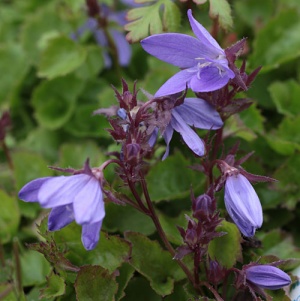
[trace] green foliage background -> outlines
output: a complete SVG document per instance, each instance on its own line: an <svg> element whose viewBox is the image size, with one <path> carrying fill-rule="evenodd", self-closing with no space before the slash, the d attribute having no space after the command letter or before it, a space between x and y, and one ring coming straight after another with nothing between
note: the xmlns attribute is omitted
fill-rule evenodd
<svg viewBox="0 0 300 301"><path fill-rule="evenodd" d="M38 234L35 224L41 222L46 213L36 204L27 204L18 199L17 192L27 182L39 177L55 175L48 165L80 168L88 156L92 166L99 166L106 158L106 152L117 149L105 129L110 126L103 116L91 116L94 110L116 104L111 84L120 89L121 77L125 78L131 88L135 79L140 87L153 94L177 69L146 54L138 43L132 43L133 56L129 67L105 69L102 54L103 50L88 32L76 43L69 37L86 19L83 0L0 0L0 113L9 110L13 122L4 140L13 166L9 165L4 147L0 148L0 260L0 295L10 289L4 300L76 300L95 300L100 288L106 288L100 300L134 300L141 295L143 300L162 300L162 296L170 295L163 300L186 300L191 292L180 283L183 278L180 270L155 241L157 235L151 220L131 208L108 204L101 240L95 251L88 253L81 246L79 226L71 225L59 232L50 234L43 230L43 222ZM130 41L136 41L148 35L149 21L151 34L167 30L191 34L186 15L187 8L192 7L195 18L209 29L212 24L211 19L218 15L223 30L219 31L218 41L225 48L243 37L247 37L247 51L241 56L248 61L247 67L250 72L258 66L264 66L255 82L246 94L254 103L249 110L232 117L225 126L225 147L231 147L238 138L241 142L241 156L254 150L255 154L243 167L252 173L270 176L278 179L278 183L254 185L264 208L264 225L256 234L263 244L255 253L244 249L244 257L254 261L259 255L274 255L283 259L300 256L300 233L299 229L300 209L300 41L300 2L296 0L270 0L194 1L205 3L200 5L167 0L140 1L146 6L129 11L127 27ZM183 212L188 213L191 207L189 192L191 183L198 194L204 191L204 178L199 172L186 168L200 160L193 157L177 136L172 144L172 154L162 163L159 156L149 164L153 166L147 177L151 196L157 207L161 221L170 240L175 246L182 243L175 225L186 225ZM54 257L72 266L88 265L77 274L66 272L59 265L54 269L41 254L27 248L24 244L50 238L54 237L57 244ZM241 256L241 250L226 248L219 254L218 245L223 243L216 241L210 248L211 255L221 260L225 266L234 264ZM120 182L110 168L105 176L118 190ZM229 225L223 225L237 242L240 235ZM164 152L164 142L159 141L157 155ZM133 255L133 261L128 265L128 255ZM225 208L220 194L219 207ZM118 8L125 9L124 5L116 1ZM158 13L162 4L164 9L163 14ZM87 291L87 278L91 277L88 284L91 289ZM132 250L129 242L138 246ZM142 249L150 251L147 257ZM225 238L225 246L230 244ZM119 274L113 273L118 268Z"/></svg>

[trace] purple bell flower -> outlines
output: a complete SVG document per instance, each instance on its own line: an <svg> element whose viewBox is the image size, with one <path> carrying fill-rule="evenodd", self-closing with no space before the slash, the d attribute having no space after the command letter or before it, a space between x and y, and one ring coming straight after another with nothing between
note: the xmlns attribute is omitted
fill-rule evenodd
<svg viewBox="0 0 300 301"><path fill-rule="evenodd" d="M290 285L291 281L291 280L290 276L278 268L270 265L251 265L253 266L246 267L245 270L246 279L249 283L254 284L254 285L264 289L274 290L279 289L285 286Z"/></svg>
<svg viewBox="0 0 300 301"><path fill-rule="evenodd" d="M193 129L191 129L190 126L201 129L210 129L212 130L221 128L223 126L223 122L218 112L209 104L205 100L197 98L185 98L184 102L182 105L174 107L171 111L171 120L164 131L163 136L167 145L167 148L162 160L166 159L169 153L169 146L174 130L180 133L183 139L188 146L196 155L201 156L205 155L205 146L203 142Z"/></svg>
<svg viewBox="0 0 300 301"><path fill-rule="evenodd" d="M158 34L148 37L140 42L145 51L161 60L179 67L183 69L172 77L156 92L155 96L157 97L174 94L185 90L186 85L195 92L207 92L217 90L221 88L227 84L229 80L235 77L234 73L228 66L228 62L224 51L204 27L193 18L191 10L188 10L188 18L193 31L197 38L192 37L184 34L174 33Z"/></svg>
<svg viewBox="0 0 300 301"><path fill-rule="evenodd" d="M228 176L225 183L225 205L228 212L230 216L245 237L250 237L254 236L256 229L261 227L263 221L263 217L262 208L260 201L255 191L250 183L246 177L239 173Z"/></svg>
<svg viewBox="0 0 300 301"><path fill-rule="evenodd" d="M48 229L51 231L59 230L75 220L77 224L82 225L82 242L86 250L91 250L95 248L98 242L103 219L105 215L105 211L102 191L99 180L93 174L76 174L69 176L47 177L34 180L25 185L19 192L19 198L24 201L29 202L38 202L44 208L52 208L48 220Z"/></svg>
<svg viewBox="0 0 300 301"><path fill-rule="evenodd" d="M108 51L106 49L109 47L107 37L106 38L103 28L99 27L97 19L90 16L87 21L75 32L71 34L71 39L76 40L87 31L91 31L97 43L97 44L103 47L103 55L104 63L106 68L110 68L112 64L112 61ZM117 50L118 59L120 66L125 66L129 65L132 53L131 48L124 35L121 31L108 27L108 31L114 42ZM127 23L126 18L126 11L118 12L114 12L110 10L108 6L101 4L101 15L106 18L109 22L113 22L123 27Z"/></svg>

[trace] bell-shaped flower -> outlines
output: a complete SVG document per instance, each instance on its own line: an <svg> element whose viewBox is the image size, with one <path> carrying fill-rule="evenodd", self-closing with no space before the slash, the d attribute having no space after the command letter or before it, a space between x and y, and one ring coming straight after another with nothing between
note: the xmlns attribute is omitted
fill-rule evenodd
<svg viewBox="0 0 300 301"><path fill-rule="evenodd" d="M193 18L191 10L188 10L188 15L189 21L196 38L184 34L174 33L158 34L148 37L140 42L145 51L161 60L174 65L182 69L159 88L155 95L157 97L173 94L185 90L186 86L196 92L207 92L216 90L221 88L227 84L229 80L235 77L234 73L228 66L228 62L224 51L217 42L204 27Z"/></svg>
<svg viewBox="0 0 300 301"><path fill-rule="evenodd" d="M19 198L24 201L29 202L38 202L44 208L52 208L48 220L48 229L51 231L59 230L75 220L77 224L82 225L82 242L86 250L94 249L98 242L103 219L105 215L105 211L103 197L103 193L100 184L99 179L91 173L91 174L82 173L69 176L47 177L34 180L25 185L19 192Z"/></svg>
<svg viewBox="0 0 300 301"><path fill-rule="evenodd" d="M201 156L205 155L205 146L203 142L194 130L191 129L190 126L201 129L207 129L211 130L218 129L223 126L223 122L218 112L209 104L205 100L197 98L185 98L184 103L178 106L174 107L171 111L171 118L170 122L167 126L163 134L167 147L166 151L162 159L163 160L168 156L169 152L169 146L174 130L180 133L183 139L188 146L196 155Z"/></svg>
<svg viewBox="0 0 300 301"><path fill-rule="evenodd" d="M291 281L290 276L278 268L270 265L253 265L245 268L246 281L259 287L265 289L274 290L279 289L285 286L290 285Z"/></svg>
<svg viewBox="0 0 300 301"><path fill-rule="evenodd" d="M254 236L256 229L261 227L263 221L263 217L262 208L260 201L255 191L250 183L246 177L239 173L228 176L225 183L225 205L228 212L230 216L245 237L250 237Z"/></svg>

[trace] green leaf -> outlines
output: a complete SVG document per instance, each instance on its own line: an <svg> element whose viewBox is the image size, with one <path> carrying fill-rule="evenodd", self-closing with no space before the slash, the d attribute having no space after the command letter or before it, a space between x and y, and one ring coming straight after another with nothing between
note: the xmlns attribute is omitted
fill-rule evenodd
<svg viewBox="0 0 300 301"><path fill-rule="evenodd" d="M103 228L111 232L117 232L115 231L123 232L128 230L132 231L136 231L141 233L145 235L152 235L155 231L155 227L151 219L134 208L130 206L117 206L116 204L108 203L106 206L106 216L103 222Z"/></svg>
<svg viewBox="0 0 300 301"><path fill-rule="evenodd" d="M134 274L135 270L130 264L126 263L125 263L118 269L120 274L117 278L118 286L118 291L116 295L116 301L118 301L122 299L125 295L125 293L124 291L129 283Z"/></svg>
<svg viewBox="0 0 300 301"><path fill-rule="evenodd" d="M245 124L239 115L233 115L227 120L226 121L224 129L224 135L229 136L234 136L239 137L247 141L251 141L255 140L257 136L253 130L247 126Z"/></svg>
<svg viewBox="0 0 300 301"><path fill-rule="evenodd" d="M242 257L241 242L241 235L238 229L235 224L228 222L224 220L220 226L216 228L218 232L227 232L224 236L216 238L210 242L208 249L209 256L213 259L217 260L221 265L227 268L231 268L235 265L236 261L241 261Z"/></svg>
<svg viewBox="0 0 300 301"><path fill-rule="evenodd" d="M300 96L300 85L294 80L287 80L289 81L281 82L277 81L272 83L268 88L271 95L272 99L276 106L277 111L282 114L288 117L294 117L300 114L300 104L299 100Z"/></svg>
<svg viewBox="0 0 300 301"><path fill-rule="evenodd" d="M150 195L152 201L157 202L164 200L171 200L185 197L189 195L191 185L194 181L196 176L195 172L188 168L191 164L188 160L187 161L179 151L175 155L169 156L164 162L159 162L152 167L146 178ZM178 172L180 169L180 173Z"/></svg>
<svg viewBox="0 0 300 301"><path fill-rule="evenodd" d="M172 258L169 252L163 251L159 244L155 241L151 241L146 237L141 234L132 232L126 232L124 237L132 243L132 256L130 262L135 269L149 280L151 287L155 290L157 294L164 296L172 293L174 285L174 281L178 281L184 278L185 276L179 266Z"/></svg>
<svg viewBox="0 0 300 301"><path fill-rule="evenodd" d="M2 244L9 242L16 233L19 225L20 217L19 208L15 198L10 196L4 191L0 190L1 209L0 212L0 240Z"/></svg>
<svg viewBox="0 0 300 301"><path fill-rule="evenodd" d="M300 56L300 38L299 34L300 28L300 23L299 12L293 9L281 11L278 16L270 20L266 26L258 32L257 36L254 42L254 50L253 55L250 56L250 62L252 66L262 65L263 67L261 72L266 72L272 69L276 68L282 64L295 59Z"/></svg>
<svg viewBox="0 0 300 301"><path fill-rule="evenodd" d="M128 286L125 291L125 295L126 294L124 298L122 298L122 301L135 301L139 300L146 301L161 301L162 299L159 295L158 296L149 285L149 281L142 277L134 277L130 282Z"/></svg>
<svg viewBox="0 0 300 301"><path fill-rule="evenodd" d="M27 252L21 255L20 257L22 277L22 282L23 286L32 286L45 283L46 281L46 277L50 272L50 266L48 262L46 260L43 255L35 251L27 251Z"/></svg>
<svg viewBox="0 0 300 301"><path fill-rule="evenodd" d="M20 46L14 45L6 45L0 48L0 71L6 76L2 76L0 83L0 105L6 101L7 101L14 91L22 81L27 71L29 66L28 61L26 55L24 51Z"/></svg>
<svg viewBox="0 0 300 301"><path fill-rule="evenodd" d="M42 82L33 92L32 103L35 109L35 116L39 123L46 128L51 130L58 129L67 122L70 118L75 109L76 100L83 88L83 82L75 77L71 75L64 77Z"/></svg>
<svg viewBox="0 0 300 301"><path fill-rule="evenodd" d="M299 154L294 154L287 159L276 171L273 176L279 181L275 188L282 196L282 205L288 208L293 209L299 201L300 197L299 185L300 171L300 158Z"/></svg>
<svg viewBox="0 0 300 301"><path fill-rule="evenodd" d="M244 124L250 129L257 133L262 134L264 134L264 125L263 125L265 120L260 111L255 104L252 104L248 109L239 113L239 115Z"/></svg>
<svg viewBox="0 0 300 301"><path fill-rule="evenodd" d="M60 296L64 294L66 285L64 279L52 271L51 272L49 276L47 276L47 284L46 288L42 289L41 292L40 298L50 298Z"/></svg>
<svg viewBox="0 0 300 301"><path fill-rule="evenodd" d="M99 300L99 297L103 301L110 301L114 300L114 296L117 291L118 285L115 280L115 277L112 275L105 269L100 266L89 266L83 266L78 273L75 284L76 296L76 301L88 301Z"/></svg>
<svg viewBox="0 0 300 301"><path fill-rule="evenodd" d="M81 47L78 43L64 36L59 36L49 40L46 47L42 52L38 68L38 75L41 77L45 77L51 79L59 76L63 76L73 71L83 64L86 58L86 54L85 49Z"/></svg>
<svg viewBox="0 0 300 301"><path fill-rule="evenodd" d="M162 213L158 212L158 216L163 229L166 234L167 237L170 242L177 245L181 245L183 242L183 240L177 228L177 226L182 226L180 227L186 228L187 224L187 221L183 212L181 212L180 216L176 217L177 218L167 216Z"/></svg>
<svg viewBox="0 0 300 301"><path fill-rule="evenodd" d="M178 27L180 23L180 12L177 6L170 0L161 0L155 1L153 0L141 1L150 5L142 7L132 9L128 12L127 17L129 23L125 25L125 30L129 31L126 37L130 42L136 42L150 34L157 34L162 32L163 30L168 31L175 31ZM162 20L160 16L161 14L160 10L163 5Z"/></svg>
<svg viewBox="0 0 300 301"><path fill-rule="evenodd" d="M260 250L262 255L274 255L279 258L282 259L299 258L300 252L298 248L294 244L292 236L289 234L280 230L276 229L267 233L259 232L257 234L258 237L262 242L264 248Z"/></svg>
<svg viewBox="0 0 300 301"><path fill-rule="evenodd" d="M101 137L106 138L110 137L109 133L104 129L110 128L110 125L106 117L97 115L93 116L94 111L100 107L96 104L80 104L76 106L76 110L74 114L66 125L66 130L70 133L76 137Z"/></svg>
<svg viewBox="0 0 300 301"><path fill-rule="evenodd" d="M39 154L31 152L24 151L20 151L12 153L12 158L14 166L14 176L16 188L17 192L26 184L31 181L37 178L53 175L53 171L47 168L47 163ZM36 213L40 210L40 204L28 203L21 201L19 203L19 207L22 215L32 218L36 217Z"/></svg>
<svg viewBox="0 0 300 301"><path fill-rule="evenodd" d="M210 0L210 9L209 14L212 19L218 18L218 19L220 26L226 30L232 28L233 24L233 20L231 14L231 8L227 0Z"/></svg>

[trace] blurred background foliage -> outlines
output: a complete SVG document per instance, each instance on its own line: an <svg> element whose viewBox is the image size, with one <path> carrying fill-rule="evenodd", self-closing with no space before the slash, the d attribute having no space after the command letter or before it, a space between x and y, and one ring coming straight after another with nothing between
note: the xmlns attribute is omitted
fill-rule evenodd
<svg viewBox="0 0 300 301"><path fill-rule="evenodd" d="M41 254L28 249L25 244L45 239L45 231L38 234L35 224L41 222L45 214L38 205L21 202L17 196L18 190L31 179L55 174L48 166L81 168L86 158L90 158L92 166L99 166L107 157L106 152L118 149L104 129L110 127L104 116L91 116L94 110L116 104L111 84L120 89L122 76L132 88L135 79L138 86L153 94L177 69L146 54L138 43L131 43L132 55L129 65L122 67L115 63L107 69L102 54L108 50L98 44L88 30L75 41L71 36L87 19L84 0L0 0L0 118L8 110L12 121L7 127L1 124L0 133L5 131L0 150L0 260L0 294L8 300L38 300L39 294L45 300L75 300L74 288L67 283L75 283L74 275L61 276L53 271L48 262ZM140 16L131 8L128 17L130 22L126 26L129 40L136 41L148 35L148 26L142 28L143 21L154 24L151 33L166 30L191 34L186 15L187 8L192 8L195 18L207 28L212 28L213 22L209 17L219 15L220 27L217 38L223 48L247 36L247 47L241 57L246 60L249 72L260 66L264 67L246 95L254 101L250 109L232 117L224 128L224 148L229 149L240 139L240 156L255 150L254 156L243 166L247 171L276 178L278 183L254 185L264 208L264 225L256 234L262 245L256 252L261 255L274 255L282 258L299 257L300 237L299 225L300 213L300 83L300 2L296 0L247 0L213 1L198 5L191 1L184 2L164 0L160 1L141 1L145 10L139 13L147 17L137 25L133 22ZM84 273L111 273L117 268L122 271L118 279L119 287L108 281L112 276L108 274L96 286L111 286L103 300L129 300L162 300L161 296L171 293L175 280L175 293L163 300L177 300L186 296L179 282L183 276L179 274L169 283L167 273L159 280L153 276L149 266L143 267L141 255L137 254L133 267L124 262L130 248L122 237L109 239L104 232L97 248L89 254L81 247L80 230L75 224L53 235L58 246L69 242L66 257L75 265L98 264L99 271L82 271L76 281L77 300L84 300ZM202 174L186 167L199 163L176 135L171 147L171 156L164 162L159 161L165 146L160 139L157 146L157 157L149 162L152 167L147 176L150 192L170 241L177 246L182 243L174 225L185 225L182 212L189 212L191 205L189 193L191 183L196 193L202 193L205 183ZM155 229L151 220L131 208L107 204L104 226L105 232L119 234L125 231L135 231L156 239ZM153 260L161 255L160 247L133 232L127 232L126 237L129 241L153 248ZM106 177L116 189L124 190L112 168L107 170ZM130 10L122 1L100 1L117 11ZM143 277L136 277L128 284L136 269ZM219 208L224 208L222 192L219 199ZM253 261L254 256L250 251L245 253ZM165 272L157 267L157 274ZM122 32L122 27L112 24ZM140 92L140 100L146 97ZM158 9L164 7L163 15Z"/></svg>

